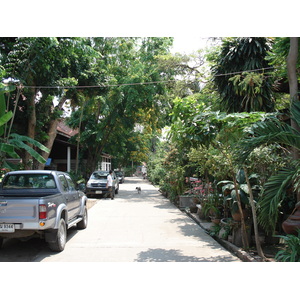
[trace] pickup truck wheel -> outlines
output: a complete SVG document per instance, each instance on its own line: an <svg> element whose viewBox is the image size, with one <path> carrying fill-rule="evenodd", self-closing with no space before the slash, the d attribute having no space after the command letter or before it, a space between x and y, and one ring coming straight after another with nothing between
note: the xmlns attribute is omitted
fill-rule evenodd
<svg viewBox="0 0 300 300"><path fill-rule="evenodd" d="M48 243L49 247L52 251L59 252L63 251L64 250L67 238L67 233L66 224L64 220L65 219L60 219L59 225L57 230L56 233L56 237L55 242L50 242Z"/></svg>
<svg viewBox="0 0 300 300"><path fill-rule="evenodd" d="M85 229L87 227L88 219L88 213L87 208L85 205L83 219L79 222L77 224L77 228L80 229Z"/></svg>
<svg viewBox="0 0 300 300"><path fill-rule="evenodd" d="M0 237L0 249L2 246L3 242L3 238Z"/></svg>

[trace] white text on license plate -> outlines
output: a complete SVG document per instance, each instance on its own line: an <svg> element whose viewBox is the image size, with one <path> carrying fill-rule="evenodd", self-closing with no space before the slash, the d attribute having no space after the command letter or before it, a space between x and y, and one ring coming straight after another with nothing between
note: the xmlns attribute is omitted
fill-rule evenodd
<svg viewBox="0 0 300 300"><path fill-rule="evenodd" d="M0 224L0 232L14 232L15 230L14 224Z"/></svg>

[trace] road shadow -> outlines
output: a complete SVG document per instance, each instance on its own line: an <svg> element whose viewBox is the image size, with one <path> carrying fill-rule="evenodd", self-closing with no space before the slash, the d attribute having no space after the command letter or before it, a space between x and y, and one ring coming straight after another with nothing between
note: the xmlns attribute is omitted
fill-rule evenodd
<svg viewBox="0 0 300 300"><path fill-rule="evenodd" d="M36 238L32 238L28 240L24 241L14 238L9 239L5 239L2 246L0 250L0 262L31 262L38 253L43 250L47 246L46 242L42 239Z"/></svg>
<svg viewBox="0 0 300 300"><path fill-rule="evenodd" d="M9 239L5 239L2 246L0 250L0 262L28 262L39 261L35 259L42 254L43 258L59 254L59 252L54 252L49 249L48 245L44 239L34 237L27 240L18 239L14 238ZM67 234L67 243L75 236L78 231L75 226L68 229Z"/></svg>
<svg viewBox="0 0 300 300"><path fill-rule="evenodd" d="M147 251L143 251L139 253L137 258L134 262L227 262L233 261L235 260L231 257L233 256L213 256L208 258L206 257L199 257L183 255L180 250L171 249L169 250L158 248L154 249L148 249Z"/></svg>

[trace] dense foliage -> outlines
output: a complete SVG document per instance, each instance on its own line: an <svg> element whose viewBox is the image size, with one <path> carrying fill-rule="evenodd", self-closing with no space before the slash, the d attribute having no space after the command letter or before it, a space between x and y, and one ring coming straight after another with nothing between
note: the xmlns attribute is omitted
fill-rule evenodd
<svg viewBox="0 0 300 300"><path fill-rule="evenodd" d="M97 165L103 152L112 154L114 168L126 168L147 162L149 179L156 184L175 202L182 193L189 191L191 187L185 178L194 177L199 178L208 185L226 181L232 182L230 193L235 193L238 202L240 186L237 177L241 169L251 172L249 177L257 179L255 200L260 225L267 231L280 230L281 216L290 213L296 200L295 195L299 190L299 160L291 155L291 149L299 149L299 131L289 124L291 118L297 124L300 117L298 104L290 106L286 59L290 45L288 38L223 38L212 48L199 51L190 56L170 53L173 38L128 38L124 37L64 38L48 37L8 38L2 37L0 41L0 64L5 72L1 77L8 82L1 91L1 132L2 142L1 163L15 150L23 160L25 168L42 168L49 154L42 144L51 150L56 134L57 122L62 119L71 127L79 131L72 141L78 147L77 172L87 176ZM12 120L8 139L3 126ZM299 55L294 68L299 78ZM248 185L246 196L249 201L252 196ZM67 104L70 112L63 112ZM222 192L228 192L224 186ZM84 158L88 163L83 165Z"/></svg>

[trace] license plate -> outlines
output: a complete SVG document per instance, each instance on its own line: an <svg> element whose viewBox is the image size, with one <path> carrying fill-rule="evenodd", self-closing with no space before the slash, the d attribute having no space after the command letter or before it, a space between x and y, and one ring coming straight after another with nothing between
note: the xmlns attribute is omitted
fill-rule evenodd
<svg viewBox="0 0 300 300"><path fill-rule="evenodd" d="M15 232L15 229L14 224L0 224L0 232Z"/></svg>
<svg viewBox="0 0 300 300"><path fill-rule="evenodd" d="M99 192L97 189L96 194L102 194L102 193L101 189Z"/></svg>

